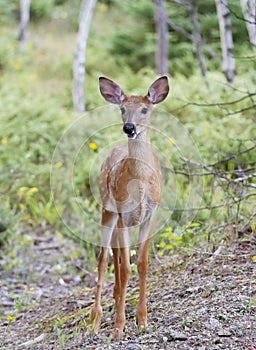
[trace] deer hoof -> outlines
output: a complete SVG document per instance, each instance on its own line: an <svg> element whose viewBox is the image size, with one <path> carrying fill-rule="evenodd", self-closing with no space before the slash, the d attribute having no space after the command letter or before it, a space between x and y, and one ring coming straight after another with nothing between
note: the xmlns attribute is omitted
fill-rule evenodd
<svg viewBox="0 0 256 350"><path fill-rule="evenodd" d="M113 337L111 337L115 340L121 340L123 336L123 330L118 328L115 328L114 330Z"/></svg>
<svg viewBox="0 0 256 350"><path fill-rule="evenodd" d="M145 332L147 329L148 324L147 323L147 317L137 317L137 321L136 319L137 323L136 321L138 328L139 332Z"/></svg>
<svg viewBox="0 0 256 350"><path fill-rule="evenodd" d="M138 329L139 333L145 332L147 329L147 324L140 324L142 325L138 325Z"/></svg>
<svg viewBox="0 0 256 350"><path fill-rule="evenodd" d="M90 322L92 327L91 328L91 332L97 334L99 330L101 321L102 313L102 308L100 307L94 307L91 312L90 317Z"/></svg>

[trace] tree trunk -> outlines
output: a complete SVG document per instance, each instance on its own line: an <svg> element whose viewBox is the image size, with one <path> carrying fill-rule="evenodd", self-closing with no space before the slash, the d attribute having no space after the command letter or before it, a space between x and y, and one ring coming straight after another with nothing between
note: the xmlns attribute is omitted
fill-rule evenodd
<svg viewBox="0 0 256 350"><path fill-rule="evenodd" d="M196 54L199 64L200 69L203 77L206 77L207 71L205 62L205 58L202 49L202 41L198 16L197 0L191 0L191 14L193 26L193 39L195 46L196 50Z"/></svg>
<svg viewBox="0 0 256 350"><path fill-rule="evenodd" d="M236 74L235 61L233 52L234 44L233 46L232 27L230 13L227 0L216 0L216 6L219 24L221 44L222 50L222 69L225 75L228 82L233 84Z"/></svg>
<svg viewBox="0 0 256 350"><path fill-rule="evenodd" d="M75 110L79 112L84 112L85 110L84 79L85 81L85 66L86 48L91 20L93 13L97 0L83 0L80 11L79 20L79 27L77 37L77 41L76 46L74 63L73 68L73 102Z"/></svg>
<svg viewBox="0 0 256 350"><path fill-rule="evenodd" d="M176 25L173 21L168 18L167 22L170 27L177 32L182 35L186 38L192 41L194 40L193 35L192 35L185 30L185 29L181 27ZM215 59L221 64L221 59L217 53L207 45L206 44L204 41L201 41L201 44L204 49L208 52L211 57Z"/></svg>
<svg viewBox="0 0 256 350"><path fill-rule="evenodd" d="M155 6L155 18L157 37L157 45L156 60L156 64L157 74L162 75L167 75L168 73L168 26L167 19L165 11L165 0L154 0Z"/></svg>
<svg viewBox="0 0 256 350"><path fill-rule="evenodd" d="M29 22L30 16L30 0L21 0L20 3L20 28L19 37L20 45L23 46L24 46L25 42L25 34L27 26Z"/></svg>
<svg viewBox="0 0 256 350"><path fill-rule="evenodd" d="M246 25L249 37L250 42L253 48L254 52L256 52L256 4L255 0L239 0L241 1L241 5L243 12L244 18L246 22Z"/></svg>

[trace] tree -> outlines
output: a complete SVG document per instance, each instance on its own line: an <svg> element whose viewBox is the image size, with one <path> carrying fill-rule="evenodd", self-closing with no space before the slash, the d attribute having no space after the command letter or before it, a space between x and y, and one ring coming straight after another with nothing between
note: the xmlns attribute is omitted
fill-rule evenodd
<svg viewBox="0 0 256 350"><path fill-rule="evenodd" d="M25 34L27 26L29 22L30 16L30 0L21 0L20 3L20 26L19 39L21 46L23 46L25 42Z"/></svg>
<svg viewBox="0 0 256 350"><path fill-rule="evenodd" d="M255 0L239 0L241 1L241 5L245 21L246 21L246 25L249 37L249 39L254 51L256 52L256 5Z"/></svg>
<svg viewBox="0 0 256 350"><path fill-rule="evenodd" d="M222 51L222 69L225 75L228 82L233 84L236 74L235 61L233 51L234 47L233 43L231 18L227 0L215 0L219 24L220 35Z"/></svg>
<svg viewBox="0 0 256 350"><path fill-rule="evenodd" d="M157 37L157 41L156 62L157 74L162 75L168 74L168 26L167 19L165 11L165 0L154 0L155 6L155 18Z"/></svg>
<svg viewBox="0 0 256 350"><path fill-rule="evenodd" d="M203 77L206 77L207 71L205 62L205 58L202 49L202 41L198 16L197 0L191 0L191 15L193 26L193 40L195 44L196 49L196 53L199 64L200 69Z"/></svg>
<svg viewBox="0 0 256 350"><path fill-rule="evenodd" d="M93 13L97 0L83 0L80 11L79 20L79 27L77 37L77 41L76 46L74 63L73 68L73 102L75 110L79 112L84 112L85 110L84 82L85 78L85 67L86 49L90 25Z"/></svg>
<svg viewBox="0 0 256 350"><path fill-rule="evenodd" d="M168 19L168 24L173 30L182 35L186 38L192 41L194 41L194 39L193 35L188 32L183 28L177 25L169 18ZM201 39L201 46L207 51L209 55L220 63L221 63L221 59L217 53L209 46L203 41Z"/></svg>

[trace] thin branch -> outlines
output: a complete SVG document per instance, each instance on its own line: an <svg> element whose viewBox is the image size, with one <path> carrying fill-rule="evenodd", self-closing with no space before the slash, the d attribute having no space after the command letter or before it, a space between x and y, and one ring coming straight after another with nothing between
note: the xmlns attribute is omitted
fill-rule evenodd
<svg viewBox="0 0 256 350"><path fill-rule="evenodd" d="M210 210L217 209L228 206L229 207L235 204L237 204L244 200L245 200L251 197L256 196L256 192L252 192L254 193L249 193L240 198L237 197L230 201L224 203L211 206L212 205L207 205L203 207L182 208L168 208L171 210L177 212L186 212L197 211Z"/></svg>
<svg viewBox="0 0 256 350"><path fill-rule="evenodd" d="M208 167L214 167L220 164L231 160L243 154L248 153L253 150L256 149L256 144L253 145L253 146L245 150L240 151L231 155L231 156L225 158L215 163L209 164Z"/></svg>
<svg viewBox="0 0 256 350"><path fill-rule="evenodd" d="M189 103L189 104L197 106L206 107L219 106L217 107L233 105L238 103L248 98L250 98L254 96L256 96L256 92L254 93L248 93L247 95L240 98L239 99L227 102L209 103L201 103L193 102Z"/></svg>
<svg viewBox="0 0 256 350"><path fill-rule="evenodd" d="M249 98L250 99L252 99L252 97L256 96L256 92L252 93L247 93L247 95L232 101L226 102L208 103L188 102L179 107L170 111L173 113L183 109L189 106L206 107L225 107L239 103ZM244 109L234 112L234 114L237 114L243 112L244 110L248 110L254 108L255 108L255 104L252 105Z"/></svg>
<svg viewBox="0 0 256 350"><path fill-rule="evenodd" d="M224 3L223 2L224 7L225 5L226 7L235 18L244 22L247 23L256 25L256 21L252 21L245 19L245 18L238 15L237 14L233 9L232 11L232 8Z"/></svg>
<svg viewBox="0 0 256 350"><path fill-rule="evenodd" d="M228 111L227 115L232 115L239 114L252 109L256 109L256 104L252 104L251 106L243 108L239 110L233 111L235 112L230 112Z"/></svg>
<svg viewBox="0 0 256 350"><path fill-rule="evenodd" d="M256 215L256 209L250 216L248 220L239 231L240 232L244 232L245 230Z"/></svg>

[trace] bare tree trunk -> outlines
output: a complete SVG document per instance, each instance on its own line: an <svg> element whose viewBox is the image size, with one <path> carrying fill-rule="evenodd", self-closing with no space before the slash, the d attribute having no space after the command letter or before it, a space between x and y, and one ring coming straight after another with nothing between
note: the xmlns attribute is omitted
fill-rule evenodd
<svg viewBox="0 0 256 350"><path fill-rule="evenodd" d="M20 26L19 39L21 47L24 46L25 42L25 34L27 26L29 22L30 16L30 0L20 0Z"/></svg>
<svg viewBox="0 0 256 350"><path fill-rule="evenodd" d="M76 46L74 63L73 68L73 102L75 110L79 112L84 112L85 110L84 82L85 78L85 66L86 48L91 20L93 13L97 0L83 0L80 11L79 20L79 28L77 36L77 41Z"/></svg>
<svg viewBox="0 0 256 350"><path fill-rule="evenodd" d="M168 74L168 26L167 19L165 11L165 0L154 0L155 6L155 18L157 37L157 43L156 64L157 74L162 75Z"/></svg>
<svg viewBox="0 0 256 350"><path fill-rule="evenodd" d="M241 5L246 23L248 33L250 42L253 48L254 52L256 52L256 1L254 0L239 0L241 1Z"/></svg>
<svg viewBox="0 0 256 350"><path fill-rule="evenodd" d="M235 61L233 51L234 47L233 42L232 31L232 27L230 13L227 0L215 0L219 24L221 42L222 52L222 69L225 75L228 82L233 84L236 74Z"/></svg>
<svg viewBox="0 0 256 350"><path fill-rule="evenodd" d="M196 49L196 53L199 64L200 69L203 77L206 78L207 71L205 62L205 58L202 49L202 41L198 16L197 0L191 0L191 14L193 25L193 39Z"/></svg>

